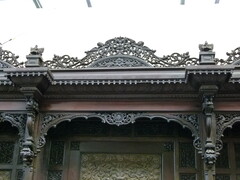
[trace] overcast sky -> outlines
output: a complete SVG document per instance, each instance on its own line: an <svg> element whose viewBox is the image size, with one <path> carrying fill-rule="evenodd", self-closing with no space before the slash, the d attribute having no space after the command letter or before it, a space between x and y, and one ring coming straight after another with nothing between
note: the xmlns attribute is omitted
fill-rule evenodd
<svg viewBox="0 0 240 180"><path fill-rule="evenodd" d="M170 54L174 52L184 53L189 51L191 56L198 57L198 44L207 41L214 44L214 50L218 58L226 58L225 53L230 51L240 46L240 25L239 21L240 13L239 9L240 5L240 0L220 0L220 4L214 4L215 0L186 0L186 5L180 5L180 0L91 0L92 8L88 8L85 0L40 0L43 7L42 9L36 9L32 0L0 0L0 14L1 18L0 31L0 44L14 37L13 40L3 45L3 49L9 50L20 56L19 61L26 61L25 55L29 54L30 48L36 45L46 48L43 55L45 61L53 58L53 54L62 55L67 54L71 56L81 58L85 56L84 52L91 49L96 46L97 42L104 42L109 39L120 36L127 37L137 41L144 41L146 46L152 49L157 50L156 55L160 56Z"/></svg>

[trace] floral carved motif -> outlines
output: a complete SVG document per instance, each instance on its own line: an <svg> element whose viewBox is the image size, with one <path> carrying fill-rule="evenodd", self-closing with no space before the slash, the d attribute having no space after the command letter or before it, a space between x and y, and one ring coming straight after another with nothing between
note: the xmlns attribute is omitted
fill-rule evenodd
<svg viewBox="0 0 240 180"><path fill-rule="evenodd" d="M0 68L4 68L17 67L23 67L23 63L20 63L16 60L20 57L18 56L17 56L13 53L9 51L5 50L2 50L1 46L0 48Z"/></svg>
<svg viewBox="0 0 240 180"><path fill-rule="evenodd" d="M144 42L140 41L141 42L136 42L131 39L122 37L118 37L109 40L104 43L98 43L96 47L86 52L87 55L81 59L71 57L67 55L61 56L54 56L53 60L46 61L45 66L53 69L74 68L99 67L119 67L121 64L121 67L136 67L143 66L166 67L182 67L191 65L195 65L199 64L198 58L191 58L188 53L181 54L177 53L174 53L170 55L159 57L155 55L155 50L152 50L145 46L144 47ZM111 57L113 58L111 62L107 57ZM118 58L122 61L121 63ZM99 61L99 63L96 62Z"/></svg>

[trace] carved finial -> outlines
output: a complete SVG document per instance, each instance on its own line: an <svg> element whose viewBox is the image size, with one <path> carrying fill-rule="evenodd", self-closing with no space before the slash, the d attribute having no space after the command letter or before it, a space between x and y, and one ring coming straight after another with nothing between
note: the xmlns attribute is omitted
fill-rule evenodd
<svg viewBox="0 0 240 180"><path fill-rule="evenodd" d="M206 42L205 40L205 44L200 44L199 47L200 52L201 51L208 52L212 52L214 46L212 45L214 44L208 44L207 40Z"/></svg>
<svg viewBox="0 0 240 180"><path fill-rule="evenodd" d="M35 47L30 49L30 55L42 55L43 51L44 53L44 48L38 48L37 44Z"/></svg>

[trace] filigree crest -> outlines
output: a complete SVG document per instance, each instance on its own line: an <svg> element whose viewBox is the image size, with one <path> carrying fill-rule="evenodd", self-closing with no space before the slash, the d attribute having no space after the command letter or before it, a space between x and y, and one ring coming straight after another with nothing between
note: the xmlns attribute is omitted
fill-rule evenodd
<svg viewBox="0 0 240 180"><path fill-rule="evenodd" d="M22 145L24 141L24 136L26 123L27 115L25 114L15 114L5 113L1 113L0 116L0 122L8 121L9 122L18 129L20 138L19 139L20 146L22 146Z"/></svg>
<svg viewBox="0 0 240 180"><path fill-rule="evenodd" d="M229 52L226 53L228 57L226 60L222 59L218 59L218 58L215 59L215 63L218 65L227 65L231 64L236 65L240 65L240 47L237 48L233 50L229 53Z"/></svg>
<svg viewBox="0 0 240 180"><path fill-rule="evenodd" d="M2 49L0 46L0 68L4 68L17 67L23 67L24 62L20 63L16 60L20 57L18 56L17 56L13 53L11 51L3 50Z"/></svg>
<svg viewBox="0 0 240 180"><path fill-rule="evenodd" d="M227 114L216 114L216 119L217 123L216 128L217 128L216 143L216 151L219 152L223 147L223 143L221 139L224 135L223 134L226 128L232 128L232 127L236 122L240 122L240 114L238 113L229 113Z"/></svg>
<svg viewBox="0 0 240 180"><path fill-rule="evenodd" d="M46 66L52 69L74 68L76 69L80 68L95 67L104 67L95 65L91 66L93 64L97 61L104 60L109 57L121 56L135 57L136 60L146 62L143 64L140 63L141 66L168 67L183 67L191 65L198 65L200 61L196 58L191 58L188 53L181 54L177 53L174 53L170 55L159 57L154 54L156 50L152 50L144 45L144 42L140 41L141 42L136 42L131 39L122 37L118 37L109 40L104 43L98 43L96 47L86 52L87 55L81 59L71 57L67 55L61 56L54 56L53 60L46 61L44 66ZM112 62L110 67L119 67L119 63ZM129 63L126 63L124 67L129 67ZM135 65L130 67L136 67Z"/></svg>

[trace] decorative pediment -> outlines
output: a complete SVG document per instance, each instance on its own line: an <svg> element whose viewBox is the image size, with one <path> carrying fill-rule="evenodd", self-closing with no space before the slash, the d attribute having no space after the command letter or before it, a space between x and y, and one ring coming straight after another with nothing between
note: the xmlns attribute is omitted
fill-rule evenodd
<svg viewBox="0 0 240 180"><path fill-rule="evenodd" d="M188 53L181 54L177 53L174 53L170 55L161 57L156 56L155 53L156 51L151 49L144 45L144 42L141 41L137 42L131 39L122 37L117 37L109 40L104 43L97 43L97 47L95 47L89 51L86 52L87 55L81 59L71 57L67 55L61 56L54 56L53 60L46 61L44 65L52 69L57 69L72 68L76 69L81 68L95 68L118 67L183 67L191 65L195 65L199 64L198 58L191 58Z"/></svg>

